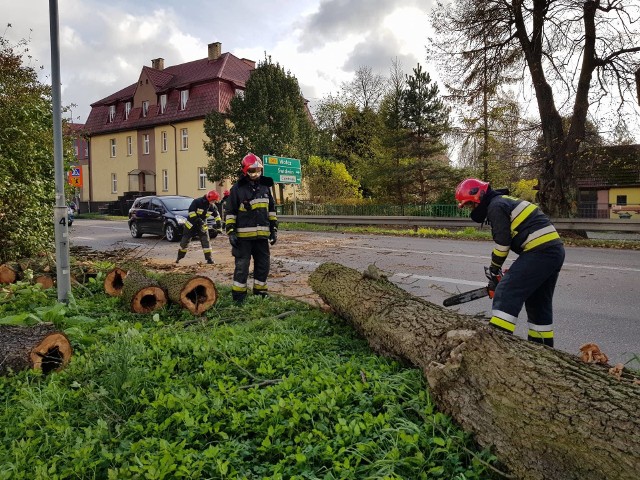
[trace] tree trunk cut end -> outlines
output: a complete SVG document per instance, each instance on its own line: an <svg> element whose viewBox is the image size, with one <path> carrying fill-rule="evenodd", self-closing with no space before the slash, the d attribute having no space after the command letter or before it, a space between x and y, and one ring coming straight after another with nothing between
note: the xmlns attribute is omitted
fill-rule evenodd
<svg viewBox="0 0 640 480"><path fill-rule="evenodd" d="M127 271L120 268L116 267L107 274L104 281L104 288L106 293L111 296L120 296L124 285L124 281L127 275Z"/></svg>
<svg viewBox="0 0 640 480"><path fill-rule="evenodd" d="M45 375L53 371L59 371L68 365L72 355L72 347L66 335L60 332L56 332L47 336L36 346L32 350L30 354L30 359L34 369L42 370Z"/></svg>
<svg viewBox="0 0 640 480"><path fill-rule="evenodd" d="M206 277L194 277L186 283L180 295L180 304L189 310L192 314L197 315L201 314L207 310L217 302L218 298L218 293L213 281Z"/></svg>
<svg viewBox="0 0 640 480"><path fill-rule="evenodd" d="M131 310L136 313L149 313L162 308L167 304L167 296L162 288L155 286L149 286L140 290L132 297L131 304Z"/></svg>

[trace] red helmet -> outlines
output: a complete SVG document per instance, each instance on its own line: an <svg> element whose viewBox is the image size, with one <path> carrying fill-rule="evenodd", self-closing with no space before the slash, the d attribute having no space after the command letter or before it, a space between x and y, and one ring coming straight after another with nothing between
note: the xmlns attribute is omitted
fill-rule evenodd
<svg viewBox="0 0 640 480"><path fill-rule="evenodd" d="M230 195L230 191L229 190L225 190L223 193L223 197L228 197Z"/></svg>
<svg viewBox="0 0 640 480"><path fill-rule="evenodd" d="M214 190L210 190L206 195L206 197L207 201L211 202L215 202L219 200L220 198L219 193Z"/></svg>
<svg viewBox="0 0 640 480"><path fill-rule="evenodd" d="M458 202L458 207L460 208L464 207L467 203L479 204L483 196L489 188L489 183L473 178L469 178L462 181L457 187L455 193L455 197Z"/></svg>
<svg viewBox="0 0 640 480"><path fill-rule="evenodd" d="M247 175L253 180L257 180L261 174L263 169L263 165L260 159L254 153L249 153L243 158L242 163L242 170L243 174ZM260 169L261 171L257 173L250 174L249 171L251 169Z"/></svg>

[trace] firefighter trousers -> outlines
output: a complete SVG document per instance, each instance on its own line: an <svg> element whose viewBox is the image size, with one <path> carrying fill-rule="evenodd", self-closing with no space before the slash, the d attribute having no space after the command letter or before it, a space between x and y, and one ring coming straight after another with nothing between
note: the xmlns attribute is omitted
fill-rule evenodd
<svg viewBox="0 0 640 480"><path fill-rule="evenodd" d="M254 239L238 239L238 248L232 248L232 254L235 258L235 268L233 277L232 294L233 301L242 302L246 297L248 288L247 285L251 258L253 257L254 265L254 270L253 275L254 279L253 288L253 293L258 295L267 296L268 293L267 280L270 268L270 252L268 240L264 238L258 238Z"/></svg>
<svg viewBox="0 0 640 480"><path fill-rule="evenodd" d="M491 324L503 330L513 333L516 327L517 318L524 304L528 319L528 340L553 347L554 342L552 302L555 288L559 274L565 258L565 253L563 245L554 245L545 248L533 250L529 252L522 253L510 267L498 284L493 300Z"/></svg>
<svg viewBox="0 0 640 480"><path fill-rule="evenodd" d="M210 240L207 226L204 225L199 227L193 227L189 229L185 228L180 243L179 254L179 258L183 258L186 254L189 243L194 236L198 235L200 240L204 255L206 260L211 259L212 251L210 244Z"/></svg>

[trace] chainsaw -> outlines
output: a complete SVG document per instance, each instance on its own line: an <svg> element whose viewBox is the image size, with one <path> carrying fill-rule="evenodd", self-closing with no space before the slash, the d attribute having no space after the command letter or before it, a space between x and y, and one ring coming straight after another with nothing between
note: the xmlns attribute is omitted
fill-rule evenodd
<svg viewBox="0 0 640 480"><path fill-rule="evenodd" d="M487 286L458 294L457 294L448 298L443 301L443 305L447 307L457 305L471 301L488 296L491 300L494 296L495 288L491 289ZM507 270L498 272L500 273L496 277L498 283L507 271ZM485 273L487 278L491 278L488 267L485 267Z"/></svg>

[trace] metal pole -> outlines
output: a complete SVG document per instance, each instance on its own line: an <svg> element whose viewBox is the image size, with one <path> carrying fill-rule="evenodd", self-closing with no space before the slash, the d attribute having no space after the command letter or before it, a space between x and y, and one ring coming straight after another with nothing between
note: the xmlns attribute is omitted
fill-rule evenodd
<svg viewBox="0 0 640 480"><path fill-rule="evenodd" d="M70 278L67 209L64 190L64 176L61 109L61 88L59 46L59 33L58 4L57 0L49 0L50 35L51 43L52 91L53 127L55 177L55 192L56 202L54 220L56 251L57 285L58 301L68 304L71 288Z"/></svg>
<svg viewBox="0 0 640 480"><path fill-rule="evenodd" d="M298 216L297 215L297 200L296 196L297 184L293 184L294 198L294 215Z"/></svg>

